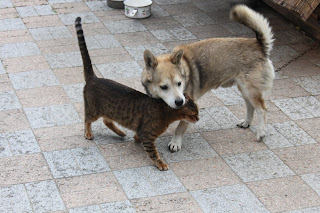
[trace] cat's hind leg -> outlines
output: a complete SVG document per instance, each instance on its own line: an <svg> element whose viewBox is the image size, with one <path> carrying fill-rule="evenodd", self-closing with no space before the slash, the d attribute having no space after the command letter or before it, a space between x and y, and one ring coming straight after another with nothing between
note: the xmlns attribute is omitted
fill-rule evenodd
<svg viewBox="0 0 320 213"><path fill-rule="evenodd" d="M103 120L104 124L110 129L118 135L122 137L126 136L126 133L121 130L116 126L112 120L106 117L104 117Z"/></svg>

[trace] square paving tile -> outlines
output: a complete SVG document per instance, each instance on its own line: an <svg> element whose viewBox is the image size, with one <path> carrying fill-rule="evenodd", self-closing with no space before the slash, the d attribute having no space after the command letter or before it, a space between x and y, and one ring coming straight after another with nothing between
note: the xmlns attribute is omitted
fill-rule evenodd
<svg viewBox="0 0 320 213"><path fill-rule="evenodd" d="M70 102L69 98L61 86L51 86L49 87L44 87L36 88L21 90L17 90L16 92L22 106L27 108L34 107L44 106L48 105L65 104Z"/></svg>
<svg viewBox="0 0 320 213"><path fill-rule="evenodd" d="M25 112L30 123L33 129L34 128L39 128L50 127L58 125L64 125L77 123L82 122L73 106L70 104L62 104L60 105L55 105L39 107L27 108L25 108Z"/></svg>
<svg viewBox="0 0 320 213"><path fill-rule="evenodd" d="M267 124L266 129L267 127L266 135L262 140L262 142L266 144L270 149L274 149L279 148L289 147L293 146L293 143L290 143L290 142L285 136L275 129L275 127L269 124ZM250 129L256 134L256 127L252 127L251 125Z"/></svg>
<svg viewBox="0 0 320 213"><path fill-rule="evenodd" d="M37 70L48 70L50 67L47 62L45 58L41 55L37 55L39 56L30 56L11 58L3 59L3 63L6 68L7 73L12 73L28 71Z"/></svg>
<svg viewBox="0 0 320 213"><path fill-rule="evenodd" d="M302 129L296 124L292 121L288 121L290 122L279 123L275 123L271 125L279 132L287 138L290 143L296 146L296 145L300 145L311 144L316 143L316 141Z"/></svg>
<svg viewBox="0 0 320 213"><path fill-rule="evenodd" d="M52 7L50 6L52 5L35 5L34 8L39 16L43 16L50 15L56 14L55 13Z"/></svg>
<svg viewBox="0 0 320 213"><path fill-rule="evenodd" d="M151 32L147 31L142 31L144 32L136 32L119 34L115 34L114 36L124 47L129 46L133 46L144 45L149 44L147 45L154 44L159 43L159 42Z"/></svg>
<svg viewBox="0 0 320 213"><path fill-rule="evenodd" d="M149 167L145 167L135 168L125 170L113 171L116 177L127 195L129 199L140 198L152 196L162 195L181 192L187 191L186 190L176 176L171 170L165 171L159 171L154 165Z"/></svg>
<svg viewBox="0 0 320 213"><path fill-rule="evenodd" d="M74 124L62 126L58 126L46 128L35 129L33 130L36 138L40 146L42 151L47 151L45 152L51 151L67 149L84 147L93 146L94 142L90 140L86 140L84 136L84 123L77 123L79 124Z"/></svg>
<svg viewBox="0 0 320 213"><path fill-rule="evenodd" d="M36 182L30 183L26 183L25 186L31 203L33 207L33 210L37 212L43 212L65 210L64 205L57 188L54 181L53 180L49 180L47 181Z"/></svg>
<svg viewBox="0 0 320 213"><path fill-rule="evenodd" d="M230 88L220 88L211 90L213 94L217 96L225 105L232 105L244 103L244 101L242 97L236 92L232 89L234 88L228 87Z"/></svg>
<svg viewBox="0 0 320 213"><path fill-rule="evenodd" d="M56 180L62 198L67 208L73 208L86 206L95 204L99 204L109 202L128 200L127 199L121 187L112 173L100 173L98 174L85 175L77 177L65 178Z"/></svg>
<svg viewBox="0 0 320 213"><path fill-rule="evenodd" d="M199 121L195 124L194 125L196 128L197 129L202 132L205 131L212 131L221 129L220 125L212 118L206 110L207 109L200 109L199 112Z"/></svg>
<svg viewBox="0 0 320 213"><path fill-rule="evenodd" d="M9 76L14 88L18 90L21 89L35 88L39 87L48 86L54 86L59 85L59 83L51 70L45 70L41 71L31 71L27 72L13 73L9 74Z"/></svg>
<svg viewBox="0 0 320 213"><path fill-rule="evenodd" d="M131 168L146 166L153 166L154 164L145 151L142 144L134 142L127 142L125 143L120 143L104 145L100 145L99 148L102 154L108 163L108 164L112 170L121 170Z"/></svg>
<svg viewBox="0 0 320 213"><path fill-rule="evenodd" d="M320 67L311 62L311 61L303 59L296 59L298 60L294 61L291 63L286 67L281 70L282 74L283 74L291 78L306 77L310 76L314 76L319 75ZM304 70L302 73L301 70Z"/></svg>
<svg viewBox="0 0 320 213"><path fill-rule="evenodd" d="M299 97L293 98L297 103L305 109L311 114L315 117L320 117L320 101L315 98L316 97L311 96L308 96L304 97Z"/></svg>
<svg viewBox="0 0 320 213"><path fill-rule="evenodd" d="M100 204L100 206L102 210L102 212L107 212L120 213L124 212L125 213L134 213L136 212L134 208L130 202L131 201L125 200L127 201L121 201L108 203Z"/></svg>
<svg viewBox="0 0 320 213"><path fill-rule="evenodd" d="M45 152L44 155L53 174L54 178L61 178L65 177L78 176L84 174L89 174L109 171L109 167L100 153L97 147L93 147L77 148L69 150L64 150L49 152Z"/></svg>
<svg viewBox="0 0 320 213"><path fill-rule="evenodd" d="M187 13L189 14L185 14L174 16L172 17L174 18L185 27L195 26L202 25L208 25L213 24L215 23L213 19L204 13L192 13L194 14Z"/></svg>
<svg viewBox="0 0 320 213"><path fill-rule="evenodd" d="M220 106L222 107L217 106L219 107L213 107L205 109L208 113L218 124L222 129L234 128L239 121L237 117L225 106Z"/></svg>
<svg viewBox="0 0 320 213"><path fill-rule="evenodd" d="M77 66L83 66L81 57L80 52L69 52L65 53L60 53L44 55L49 64L52 69L65 68L67 68Z"/></svg>
<svg viewBox="0 0 320 213"><path fill-rule="evenodd" d="M320 149L319 144L310 144L312 145L307 145L294 147L286 148L275 150L274 151L284 163L285 163L296 173L300 175L309 173L320 172Z"/></svg>
<svg viewBox="0 0 320 213"><path fill-rule="evenodd" d="M163 156L167 163L184 161L211 157L215 157L218 155L217 154L199 133L191 133L193 134L188 134L184 135L183 139L182 148L179 152L171 153L168 148L168 143L171 141L172 137L162 137L158 139L157 140L157 147L159 152Z"/></svg>
<svg viewBox="0 0 320 213"><path fill-rule="evenodd" d="M256 136L250 130L246 130L238 128L234 129L220 130L216 131L206 132L202 132L201 134L206 141L211 145L218 154L223 155L232 155L241 153L254 152L268 149L264 143L260 143L256 141Z"/></svg>
<svg viewBox="0 0 320 213"><path fill-rule="evenodd" d="M0 93L3 92L7 91L11 91L13 88L10 80L8 76L9 75L4 74L0 74Z"/></svg>
<svg viewBox="0 0 320 213"><path fill-rule="evenodd" d="M83 84L74 84L64 85L63 87L69 98L70 98L71 102L83 102L83 89L85 84L81 83Z"/></svg>
<svg viewBox="0 0 320 213"><path fill-rule="evenodd" d="M7 91L5 92L0 92L0 97L1 101L0 106L0 111L3 110L8 110L17 109L21 108L21 106L19 101L14 91Z"/></svg>
<svg viewBox="0 0 320 213"><path fill-rule="evenodd" d="M90 1L92 2L88 1L90 2L85 2L87 5L91 10L92 11L102 11L109 10L112 9L108 7L105 3L105 1Z"/></svg>
<svg viewBox="0 0 320 213"><path fill-rule="evenodd" d="M112 35L97 35L90 37L86 37L86 40L90 39L94 41L96 44L96 48L92 47L88 41L87 44L87 45L89 49L109 48L114 48L121 47L121 45L117 39Z"/></svg>
<svg viewBox="0 0 320 213"><path fill-rule="evenodd" d="M10 144L10 148L12 155L18 155L25 154L41 152L38 144L31 130L21 130L16 132L8 133L4 133L3 135L6 139L9 146Z"/></svg>
<svg viewBox="0 0 320 213"><path fill-rule="evenodd" d="M320 196L320 173L314 173L310 174L302 175L301 178Z"/></svg>
<svg viewBox="0 0 320 213"><path fill-rule="evenodd" d="M11 1L9 0L4 0L0 2L0 8L8 8L13 7L13 5Z"/></svg>
<svg viewBox="0 0 320 213"><path fill-rule="evenodd" d="M249 183L247 185L251 190L268 209L271 212L279 212L310 207L317 206L320 204L320 197L308 186L297 176L281 178L276 179L260 181Z"/></svg>
<svg viewBox="0 0 320 213"><path fill-rule="evenodd" d="M80 67L62 68L58 69L54 69L53 71L60 84L64 85L65 84L76 84L83 83L85 82L84 78L83 67L82 67L78 66ZM95 71L95 68L94 69Z"/></svg>
<svg viewBox="0 0 320 213"><path fill-rule="evenodd" d="M215 158L211 158L196 160L187 161L176 163L171 163L170 167L188 190L197 190L205 188L217 187L225 185L230 185L237 184L241 181L238 177L228 166L222 159L218 157L213 157Z"/></svg>
<svg viewBox="0 0 320 213"><path fill-rule="evenodd" d="M134 19L132 20L126 20L114 21L110 21L104 22L105 25L111 33L117 34L118 33L125 33L134 32L147 31L147 30L138 20L134 20Z"/></svg>
<svg viewBox="0 0 320 213"><path fill-rule="evenodd" d="M16 9L20 16L21 17L25 17L36 16L38 15L35 9L33 8L35 7L29 6L26 6L22 7L17 7Z"/></svg>
<svg viewBox="0 0 320 213"><path fill-rule="evenodd" d="M75 20L77 17L81 17L82 19L82 23L94 23L99 22L99 20L97 16L92 12L83 12L81 13L76 13L60 14L59 16L62 21L65 25L74 25Z"/></svg>
<svg viewBox="0 0 320 213"><path fill-rule="evenodd" d="M115 63L103 64L96 65L96 66L101 74L103 75L103 77L114 80L116 79L127 78L139 77L141 75L142 69L136 61L129 61L125 62L119 62Z"/></svg>
<svg viewBox="0 0 320 213"><path fill-rule="evenodd" d="M21 109L16 109L18 110L12 110L0 111L0 132L10 132L14 131L27 129L29 128L29 124L27 119L24 113Z"/></svg>
<svg viewBox="0 0 320 213"><path fill-rule="evenodd" d="M101 209L99 205L92 205L88 206L80 207L76 208L68 209L68 212L71 213L88 213L86 212L95 213L102 213Z"/></svg>
<svg viewBox="0 0 320 213"><path fill-rule="evenodd" d="M320 83L320 77L318 76L314 76L310 77L305 77L295 78L294 80L302 87L313 95L320 95L320 86L319 81Z"/></svg>
<svg viewBox="0 0 320 213"><path fill-rule="evenodd" d="M145 198L135 199L131 200L132 204L138 212L147 212L151 213L164 212L183 212L187 213L198 212L202 212L200 208L189 193L178 193L174 194L170 194L168 195L157 196Z"/></svg>
<svg viewBox="0 0 320 213"><path fill-rule="evenodd" d="M21 18L8 18L10 19L6 19L0 20L0 26L1 24L0 31L8 31L17 30L26 29L26 27L23 22Z"/></svg>
<svg viewBox="0 0 320 213"><path fill-rule="evenodd" d="M0 187L8 185L23 183L51 179L52 177L44 158L43 159L42 155L37 153L38 154L32 154L15 156L11 157L4 158L0 158Z"/></svg>
<svg viewBox="0 0 320 213"><path fill-rule="evenodd" d="M71 34L65 26L54 26L56 27L52 27L40 28L30 29L29 31L35 40L48 40L57 39L68 38L72 38L72 36Z"/></svg>
<svg viewBox="0 0 320 213"><path fill-rule="evenodd" d="M0 203L0 211L3 212L32 212L32 208L29 201L28 196L23 185L19 184L20 185L15 185L7 187L0 188L0 198L1 196Z"/></svg>
<svg viewBox="0 0 320 213"><path fill-rule="evenodd" d="M267 213L268 211L255 196L244 184L236 184L236 185L217 187L219 188L212 188L195 191L190 192L193 197L205 213L218 212L256 212Z"/></svg>
<svg viewBox="0 0 320 213"><path fill-rule="evenodd" d="M294 172L271 151L269 150L263 150L263 151L248 153L244 153L231 156L224 156L223 158L227 163L240 178L245 182L249 182L254 181L274 178L287 176L294 175Z"/></svg>
<svg viewBox="0 0 320 213"><path fill-rule="evenodd" d="M313 207L312 208L308 208L297 210L283 212L286 213L316 213L320 211L320 207Z"/></svg>
<svg viewBox="0 0 320 213"><path fill-rule="evenodd" d="M295 122L302 128L312 137L319 143L320 141L320 118L311 118L313 119L309 119L299 120Z"/></svg>
<svg viewBox="0 0 320 213"><path fill-rule="evenodd" d="M6 71L3 66L3 64L0 59L0 74L5 74L6 72Z"/></svg>
<svg viewBox="0 0 320 213"><path fill-rule="evenodd" d="M300 105L293 99L289 98L290 99L285 99L273 100L272 102L278 107L293 120L303 119L308 118L312 118L313 116L313 115Z"/></svg>
<svg viewBox="0 0 320 213"><path fill-rule="evenodd" d="M141 60L143 60L143 54L144 50L148 49L150 51L155 55L165 54L169 52L168 51L167 48L160 43L155 43L157 44L149 44L137 46L129 46L124 48L129 52L129 53L136 61Z"/></svg>

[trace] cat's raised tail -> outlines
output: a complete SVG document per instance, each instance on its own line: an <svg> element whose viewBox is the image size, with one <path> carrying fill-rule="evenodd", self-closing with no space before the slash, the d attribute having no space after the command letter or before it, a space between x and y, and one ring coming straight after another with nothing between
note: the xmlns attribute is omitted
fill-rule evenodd
<svg viewBox="0 0 320 213"><path fill-rule="evenodd" d="M96 76L94 73L91 61L86 44L84 36L83 29L82 31L81 17L77 17L75 21L75 26L77 34L78 42L82 58L84 69L84 74L85 80L86 82L92 78L95 78Z"/></svg>

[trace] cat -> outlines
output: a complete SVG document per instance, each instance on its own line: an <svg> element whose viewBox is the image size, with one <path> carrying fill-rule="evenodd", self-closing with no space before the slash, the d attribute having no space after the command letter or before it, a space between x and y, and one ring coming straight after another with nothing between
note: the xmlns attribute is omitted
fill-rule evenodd
<svg viewBox="0 0 320 213"><path fill-rule="evenodd" d="M185 105L178 109L172 109L161 99L154 99L145 94L111 80L97 77L94 72L82 29L81 19L79 16L75 21L75 26L83 63L84 77L86 83L83 90L85 113L85 138L89 140L93 139L91 123L102 117L104 124L114 132L120 136L127 135L115 125L114 121L126 128L130 129L136 132L134 138L136 142L142 142L145 150L151 159L159 170L168 170L168 165L161 160L155 145L155 141L168 127L168 125L177 120L185 120L193 123L199 120L199 112L198 107L190 97L185 93L186 101Z"/></svg>

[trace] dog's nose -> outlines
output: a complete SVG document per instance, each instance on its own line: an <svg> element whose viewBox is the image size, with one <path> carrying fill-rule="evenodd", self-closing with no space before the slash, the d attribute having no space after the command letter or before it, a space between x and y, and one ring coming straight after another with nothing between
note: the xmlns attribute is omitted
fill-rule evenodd
<svg viewBox="0 0 320 213"><path fill-rule="evenodd" d="M181 107L183 104L183 99L178 99L180 100L175 100L175 102L176 106Z"/></svg>

